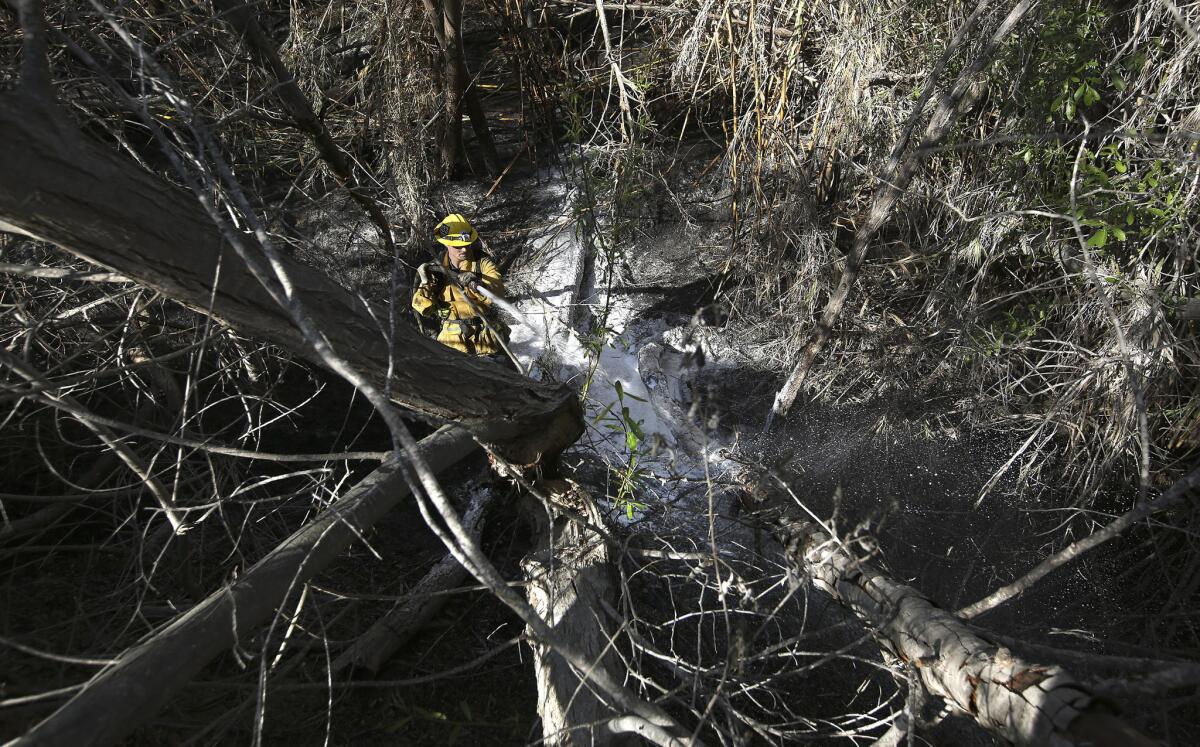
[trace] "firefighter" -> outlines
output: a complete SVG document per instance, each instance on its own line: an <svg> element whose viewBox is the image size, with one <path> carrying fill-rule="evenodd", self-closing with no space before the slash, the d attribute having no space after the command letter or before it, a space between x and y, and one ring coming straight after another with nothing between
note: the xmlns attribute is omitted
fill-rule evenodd
<svg viewBox="0 0 1200 747"><path fill-rule="evenodd" d="M502 350L496 334L502 329L497 316L490 313L493 303L479 288L485 289L498 297L503 297L504 287L499 270L489 258L479 256L476 230L462 214L449 214L435 228L434 238L447 248L440 262L425 263L418 268L418 286L412 298L412 307L417 313L440 323L437 340L448 347L473 355L488 357L507 365L509 360Z"/></svg>

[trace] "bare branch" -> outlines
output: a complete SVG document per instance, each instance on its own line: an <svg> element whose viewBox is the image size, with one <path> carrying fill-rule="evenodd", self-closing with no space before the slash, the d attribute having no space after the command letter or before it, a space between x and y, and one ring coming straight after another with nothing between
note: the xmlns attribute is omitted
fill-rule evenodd
<svg viewBox="0 0 1200 747"><path fill-rule="evenodd" d="M959 610L956 614L965 619L970 619L991 610L1026 591L1048 574L1074 560L1090 550L1120 535L1131 526L1154 514L1179 505L1185 502L1190 492L1200 486L1200 467L1176 482L1161 496L1155 500L1143 500L1121 517L1083 539L1072 543L1044 560L1017 580L998 589L982 599Z"/></svg>
<svg viewBox="0 0 1200 747"><path fill-rule="evenodd" d="M42 0L9 0L16 3L22 32L22 47L21 84L24 90L34 96L48 100L53 96L46 35L44 7Z"/></svg>

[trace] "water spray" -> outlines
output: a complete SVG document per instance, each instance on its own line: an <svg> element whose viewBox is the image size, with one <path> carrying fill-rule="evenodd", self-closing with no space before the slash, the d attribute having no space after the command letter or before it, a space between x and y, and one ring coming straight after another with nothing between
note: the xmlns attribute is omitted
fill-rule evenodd
<svg viewBox="0 0 1200 747"><path fill-rule="evenodd" d="M471 286L471 289L481 294L494 304L502 309L517 322L528 328L536 333L538 331L531 323L526 315L510 303L485 287L480 282Z"/></svg>
<svg viewBox="0 0 1200 747"><path fill-rule="evenodd" d="M462 273L452 268L438 265L436 269L457 285L478 293L503 310L516 322L526 327L535 333L539 332L530 321L526 315L505 299L492 291L482 282L474 282L469 284L462 282L461 277Z"/></svg>

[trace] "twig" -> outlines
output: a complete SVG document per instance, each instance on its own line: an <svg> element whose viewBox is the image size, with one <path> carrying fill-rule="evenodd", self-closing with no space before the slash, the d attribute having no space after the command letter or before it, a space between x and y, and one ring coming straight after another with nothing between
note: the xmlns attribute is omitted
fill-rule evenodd
<svg viewBox="0 0 1200 747"><path fill-rule="evenodd" d="M1155 501L1142 500L1132 509L1116 520L1085 538L1077 541L1044 560L1017 580L998 589L982 599L959 610L956 614L965 619L970 619L990 610L1026 591L1047 574L1074 560L1086 552L1118 536L1132 525L1154 514L1181 504L1186 500L1189 492L1200 485L1200 467L1176 482L1160 497Z"/></svg>

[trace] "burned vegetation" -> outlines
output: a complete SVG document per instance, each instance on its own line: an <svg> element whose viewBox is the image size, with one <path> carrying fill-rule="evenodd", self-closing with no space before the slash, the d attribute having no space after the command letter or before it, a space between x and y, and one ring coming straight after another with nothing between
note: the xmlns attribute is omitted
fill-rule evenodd
<svg viewBox="0 0 1200 747"><path fill-rule="evenodd" d="M1200 743L1200 258L1200 4L1166 0L722 1L627 3L516 0L132 2L7 0L0 16L0 737L14 745L198 744L1136 745Z"/></svg>

